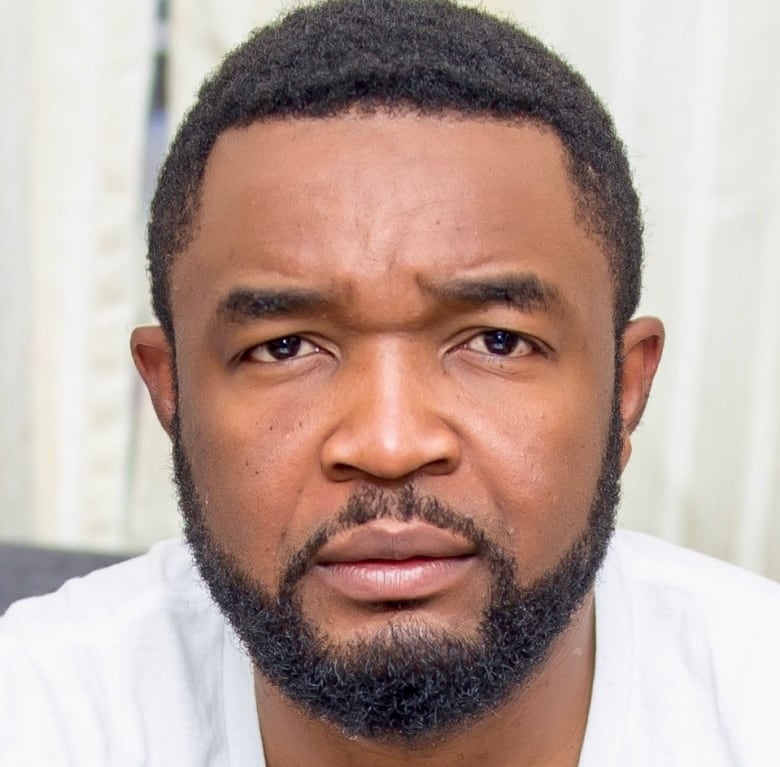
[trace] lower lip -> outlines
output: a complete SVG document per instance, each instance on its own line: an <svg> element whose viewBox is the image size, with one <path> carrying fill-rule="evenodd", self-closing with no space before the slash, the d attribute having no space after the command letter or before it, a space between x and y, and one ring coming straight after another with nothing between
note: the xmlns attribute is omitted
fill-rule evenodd
<svg viewBox="0 0 780 767"><path fill-rule="evenodd" d="M430 558L419 557L402 560L369 560L353 562L322 563L314 570L329 586L349 599L367 602L394 602L426 599L455 587L459 584L473 565L474 556Z"/></svg>

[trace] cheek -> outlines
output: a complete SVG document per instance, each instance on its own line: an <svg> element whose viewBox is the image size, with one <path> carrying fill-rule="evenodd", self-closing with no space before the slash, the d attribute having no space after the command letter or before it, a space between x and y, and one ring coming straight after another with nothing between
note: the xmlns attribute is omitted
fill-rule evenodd
<svg viewBox="0 0 780 767"><path fill-rule="evenodd" d="M194 481L204 505L207 524L222 548L235 556L246 572L251 572L268 585L277 581L279 573L295 546L288 543L290 539L300 545L291 526L297 509L307 504L307 497L314 495L306 483L316 469L311 453L304 448L311 445L313 428L311 414L304 409L274 408L271 403L249 403L240 398L221 398L218 407L213 399L195 396L188 400L184 391L181 397L181 418L182 436L192 468Z"/></svg>
<svg viewBox="0 0 780 767"><path fill-rule="evenodd" d="M485 482L487 493L500 518L507 547L515 554L522 580L530 579L552 567L585 530L600 473L609 424L609 397L584 393L579 396L551 397L548 392L542 400L526 396L513 407L504 402L501 419L494 413L477 431L470 454L477 473Z"/></svg>

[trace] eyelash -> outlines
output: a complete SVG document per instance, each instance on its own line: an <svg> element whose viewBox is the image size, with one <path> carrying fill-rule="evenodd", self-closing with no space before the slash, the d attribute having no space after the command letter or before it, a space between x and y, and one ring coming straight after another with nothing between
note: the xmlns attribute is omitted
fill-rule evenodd
<svg viewBox="0 0 780 767"><path fill-rule="evenodd" d="M505 359L529 356L535 353L546 353L545 347L533 338L502 328L480 330L455 348L470 350L490 358ZM322 351L322 347L300 335L291 334L286 336L281 336L250 348L242 356L242 360L262 364L277 364L303 358ZM492 336L493 341L508 348L506 354L487 349L487 339ZM482 350L468 347L480 339L486 348ZM513 354L522 343L529 347L527 352L520 354ZM257 359L256 355L266 353L271 359ZM299 353L303 345L305 349L307 345L312 348L304 354ZM278 356L275 355L274 351L282 353Z"/></svg>
<svg viewBox="0 0 780 767"><path fill-rule="evenodd" d="M288 335L276 338L250 348L242 356L243 360L264 364L271 364L290 361L313 354L322 350L320 346L300 335ZM265 351L271 359L265 360L253 359L254 354ZM305 344L311 346L311 350L302 355L298 354L300 347ZM289 353L276 357L271 350L276 345L277 350L284 350Z"/></svg>
<svg viewBox="0 0 780 767"><path fill-rule="evenodd" d="M524 335L503 328L495 328L487 330L483 330L471 337L462 344L460 348L467 348L479 338L487 348L487 338L493 336L494 340L508 348L507 353L492 352L487 349L483 351L475 349L471 349L492 358L506 358L523 357L539 352L544 353L544 347L538 342ZM513 354L520 343L528 346L528 352L521 354Z"/></svg>

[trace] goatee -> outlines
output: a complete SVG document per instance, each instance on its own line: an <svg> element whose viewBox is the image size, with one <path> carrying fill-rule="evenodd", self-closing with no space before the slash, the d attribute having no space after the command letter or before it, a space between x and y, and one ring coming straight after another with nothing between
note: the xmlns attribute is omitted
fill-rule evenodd
<svg viewBox="0 0 780 767"><path fill-rule="evenodd" d="M565 630L593 584L612 536L619 493L621 425L616 396L608 439L586 529L554 568L528 586L518 586L518 565L506 551L483 532L467 514L451 508L434 497L420 495L411 484L394 493L366 485L356 491L334 519L324 524L288 562L275 595L249 578L228 553L220 549L209 530L177 422L174 431L174 468L187 539L199 570L213 598L243 642L258 672L307 714L328 721L346 734L384 741L423 742L437 737L498 707L525 684L542 663L555 639ZM368 637L342 644L329 640L303 612L299 588L314 561L317 551L335 534L380 518L419 520L466 537L492 576L477 632L467 639L413 618L391 622Z"/></svg>

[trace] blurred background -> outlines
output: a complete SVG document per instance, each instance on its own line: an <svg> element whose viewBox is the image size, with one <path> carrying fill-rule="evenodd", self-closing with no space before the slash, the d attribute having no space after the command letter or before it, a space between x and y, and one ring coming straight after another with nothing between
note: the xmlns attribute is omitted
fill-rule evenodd
<svg viewBox="0 0 780 767"><path fill-rule="evenodd" d="M288 3L264 0L0 0L0 260L0 410L0 540L110 551L137 551L179 530L167 444L132 368L127 343L133 325L150 321L144 262L145 213L166 143L202 79L251 28L275 18ZM668 335L665 359L625 477L620 524L644 530L780 579L780 87L780 2L764 0L494 0L482 6L520 21L583 73L608 106L626 143L645 210L647 257L643 311L664 318Z"/></svg>

